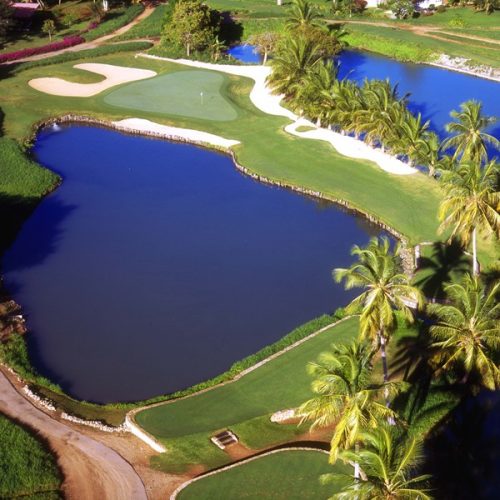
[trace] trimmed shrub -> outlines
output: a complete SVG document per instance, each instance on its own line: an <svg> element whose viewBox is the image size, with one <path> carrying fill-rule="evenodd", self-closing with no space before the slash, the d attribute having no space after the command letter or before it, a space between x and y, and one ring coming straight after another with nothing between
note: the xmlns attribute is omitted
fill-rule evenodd
<svg viewBox="0 0 500 500"><path fill-rule="evenodd" d="M8 53L0 54L0 63L17 60L36 55L57 51L83 43L86 40L80 36L72 36L65 38L61 41L53 42L43 46L28 48Z"/></svg>

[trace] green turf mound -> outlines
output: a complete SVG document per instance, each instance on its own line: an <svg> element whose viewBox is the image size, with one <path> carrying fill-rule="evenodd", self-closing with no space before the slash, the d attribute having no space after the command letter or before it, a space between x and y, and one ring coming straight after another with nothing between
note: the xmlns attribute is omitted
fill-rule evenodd
<svg viewBox="0 0 500 500"><path fill-rule="evenodd" d="M226 76L216 72L200 70L193 70L166 74L146 80L132 83L119 88L104 97L104 102L109 105L135 110L169 115L203 119L215 121L228 121L236 119L238 115L234 107L221 93L227 80Z"/></svg>
<svg viewBox="0 0 500 500"><path fill-rule="evenodd" d="M333 472L335 468L328 464L328 455L318 451L296 450L288 450L268 455L196 481L179 492L176 500L203 500L214 499L223 500L244 499L303 500L307 499L324 500L330 497L337 489L335 484L322 485L319 480L320 475ZM336 473L344 466L335 465Z"/></svg>

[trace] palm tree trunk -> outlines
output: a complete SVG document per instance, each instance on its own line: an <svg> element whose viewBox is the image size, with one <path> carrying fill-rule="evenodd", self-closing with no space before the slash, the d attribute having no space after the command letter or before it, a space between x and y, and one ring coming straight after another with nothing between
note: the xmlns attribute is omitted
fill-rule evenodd
<svg viewBox="0 0 500 500"><path fill-rule="evenodd" d="M384 337L380 331L379 333L379 337L380 343L381 353L383 368L384 378L384 382L387 383L389 379L388 374L387 358L386 351L386 342Z"/></svg>
<svg viewBox="0 0 500 500"><path fill-rule="evenodd" d="M358 462L354 462L353 467L354 465L354 478L356 482L359 480L360 476L360 466ZM358 453L359 451L359 445L357 442L355 445L355 452Z"/></svg>
<svg viewBox="0 0 500 500"><path fill-rule="evenodd" d="M477 249L476 232L476 228L474 228L472 234L472 241L473 261L473 275L478 277L479 273L479 268L477 258Z"/></svg>

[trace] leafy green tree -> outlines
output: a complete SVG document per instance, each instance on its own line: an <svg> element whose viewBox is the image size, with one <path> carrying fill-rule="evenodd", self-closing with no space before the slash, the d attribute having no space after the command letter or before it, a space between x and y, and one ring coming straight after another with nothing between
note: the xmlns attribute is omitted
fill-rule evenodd
<svg viewBox="0 0 500 500"><path fill-rule="evenodd" d="M223 41L221 40L220 40L218 36L216 36L212 43L210 47L212 54L212 58L214 61L218 61L226 47Z"/></svg>
<svg viewBox="0 0 500 500"><path fill-rule="evenodd" d="M443 150L451 147L455 148L454 159L459 158L462 160L481 161L486 160L487 156L487 145L489 144L498 149L500 148L500 141L490 134L483 131L497 121L496 117L483 115L481 103L473 100L460 104L461 111L452 111L450 114L456 121L446 124L446 130L454 134L446 140L443 145Z"/></svg>
<svg viewBox="0 0 500 500"><path fill-rule="evenodd" d="M262 33L256 34L249 37L248 43L255 46L257 50L263 57L263 64L265 65L267 62L269 54L273 53L277 47L281 37L280 33L270 32L266 32Z"/></svg>
<svg viewBox="0 0 500 500"><path fill-rule="evenodd" d="M500 370L497 363L500 352L500 304L498 300L498 294L500 290L500 283L498 279L488 290L477 278L466 275L460 283L452 283L445 286L445 292L448 300L446 304L430 304L428 308L430 313L436 318L436 322L430 329L436 354L435 361L445 371L451 367L456 368L464 377L468 381L471 377L481 385L491 390L496 390L500 388Z"/></svg>
<svg viewBox="0 0 500 500"><path fill-rule="evenodd" d="M413 17L415 10L415 6L412 0L394 0L390 3L390 7L397 19L407 19Z"/></svg>
<svg viewBox="0 0 500 500"><path fill-rule="evenodd" d="M7 32L12 25L13 10L10 4L7 0L0 0L0 42L3 40Z"/></svg>
<svg viewBox="0 0 500 500"><path fill-rule="evenodd" d="M450 239L458 237L466 247L472 242L473 274L478 276L479 270L477 255L477 233L494 234L498 238L500 234L500 194L498 190L499 164L493 160L482 167L478 162L469 164L462 163L455 170L443 171L442 178L446 194L440 206L438 215L442 222L439 229L442 233L446 228L453 227Z"/></svg>
<svg viewBox="0 0 500 500"><path fill-rule="evenodd" d="M442 151L442 145L437 133L427 131L424 137L419 138L419 146L417 150L417 161L428 168L428 173L430 177L435 177L438 169L447 170L453 166L448 164L452 161L451 157L445 155L441 155Z"/></svg>
<svg viewBox="0 0 500 500"><path fill-rule="evenodd" d="M377 428L363 432L360 436L363 446L356 450L348 450L340 452L340 457L344 460L359 463L362 472L360 480L351 481L338 493L330 497L337 500L431 500L426 484L430 477L429 475L418 475L418 470L423 460L423 452L422 441L415 437L410 437L407 432L397 427L381 423ZM322 479L326 483L344 478L344 474L326 474Z"/></svg>
<svg viewBox="0 0 500 500"><path fill-rule="evenodd" d="M333 464L337 459L340 450L347 449L357 444L359 433L364 429L377 426L380 419L394 417L394 412L378 401L382 391L381 386L370 385L370 375L372 371L371 358L371 352L366 345L354 342L348 345L341 344L332 346L331 351L321 353L317 362L309 363L308 368L309 374L315 377L312 383L312 390L315 396L300 406L298 412L302 417L302 422L312 421L311 428L324 427L335 425L331 441L330 460ZM355 466L355 477L359 477L359 468Z"/></svg>
<svg viewBox="0 0 500 500"><path fill-rule="evenodd" d="M357 257L358 261L349 268L336 268L333 273L336 282L345 281L346 289L361 288L365 290L346 307L347 312L355 313L361 310L360 323L360 340L369 339L375 347L381 349L384 375L384 381L388 382L388 372L386 350L386 345L397 325L396 310L401 311L409 322L413 322L413 314L410 307L419 307L423 300L421 292L415 287L411 285L408 276L403 273L401 263L398 257L399 251L399 245L391 252L389 239L383 236L381 239L373 238L365 249L355 245L350 254Z"/></svg>
<svg viewBox="0 0 500 500"><path fill-rule="evenodd" d="M217 20L214 19L214 15L207 5L202 3L197 0L178 0L174 8L171 18L164 26L162 41L167 44L184 47L188 58L191 54L192 50L203 50L210 46L215 38L218 34Z"/></svg>
<svg viewBox="0 0 500 500"><path fill-rule="evenodd" d="M405 154L408 158L410 165L421 157L421 152L423 145L428 139L430 121L422 122L422 118L420 112L416 117L406 109L402 114L402 120L399 126L398 134L399 132L399 152Z"/></svg>
<svg viewBox="0 0 500 500"><path fill-rule="evenodd" d="M45 20L42 26L42 31L48 35L49 37L49 41L52 41L52 37L55 33L56 31L56 27L54 21L50 19L46 20Z"/></svg>

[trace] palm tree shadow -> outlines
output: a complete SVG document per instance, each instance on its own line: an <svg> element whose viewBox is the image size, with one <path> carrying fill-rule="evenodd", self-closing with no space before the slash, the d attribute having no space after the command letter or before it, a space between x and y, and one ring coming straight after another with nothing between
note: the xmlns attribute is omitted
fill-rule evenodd
<svg viewBox="0 0 500 500"><path fill-rule="evenodd" d="M436 242L432 245L433 249L432 253L430 257L423 256L419 259L417 272L415 281L415 285L419 287L427 298L441 300L445 297L443 286L453 280L460 278L470 270L470 264L469 260L463 251L463 248L458 240L454 239L448 244L440 242Z"/></svg>

